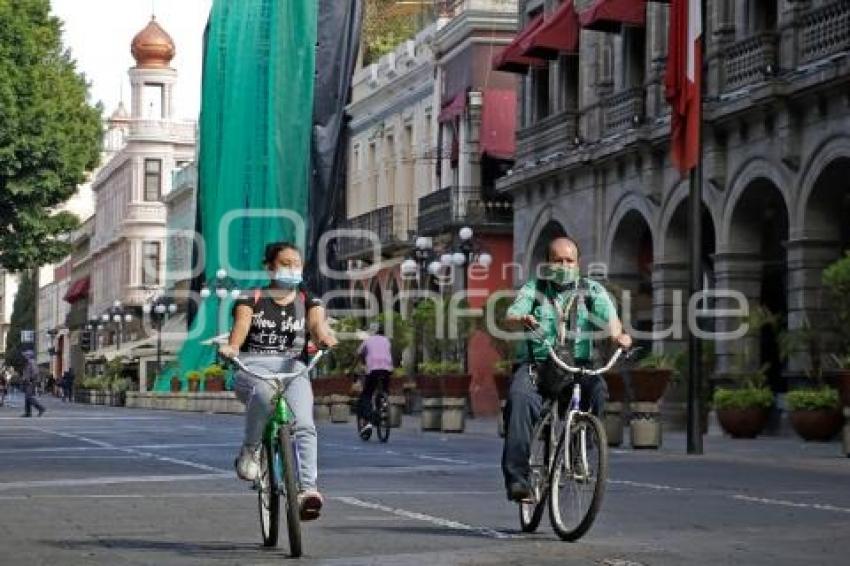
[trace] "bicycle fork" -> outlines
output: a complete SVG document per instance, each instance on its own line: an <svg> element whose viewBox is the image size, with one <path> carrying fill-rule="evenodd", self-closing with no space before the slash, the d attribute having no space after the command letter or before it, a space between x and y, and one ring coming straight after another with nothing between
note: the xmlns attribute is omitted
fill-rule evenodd
<svg viewBox="0 0 850 566"><path fill-rule="evenodd" d="M565 474L571 474L577 479L582 479L588 470L586 436L586 431L583 427L579 432L579 439L577 448L581 459L579 463L580 470L573 469L573 457L572 453L573 447L571 431L575 416L580 412L581 394L581 388L577 382L573 387L573 391L570 402L566 420L564 450L565 450L564 467Z"/></svg>

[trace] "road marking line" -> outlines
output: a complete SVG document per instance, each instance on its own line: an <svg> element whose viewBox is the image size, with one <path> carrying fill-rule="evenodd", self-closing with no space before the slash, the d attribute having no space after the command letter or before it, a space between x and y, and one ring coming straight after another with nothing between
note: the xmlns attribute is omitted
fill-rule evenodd
<svg viewBox="0 0 850 566"><path fill-rule="evenodd" d="M114 416L54 416L32 417L32 419L37 419L40 421L46 421L69 420L75 421L110 420L133 421L146 420L165 420L161 417L135 416L126 417L124 416L116 415ZM7 416L5 417L0 417L0 420L12 420L19 421L25 417L15 416Z"/></svg>
<svg viewBox="0 0 850 566"><path fill-rule="evenodd" d="M112 450L116 448L110 447L94 446L76 447L51 447L29 448L7 449L0 449L0 454L18 454L41 453L68 452L82 452ZM234 443L186 444L163 444L135 445L124 447L127 449L171 449L194 448L231 447L235 447L239 445L238 441ZM0 440L8 438L0 435Z"/></svg>
<svg viewBox="0 0 850 566"><path fill-rule="evenodd" d="M840 507L829 504L807 503L794 502L785 500L781 500L766 498L755 497L737 494L730 497L733 499L748 502L796 508L800 508L843 513L850 513L850 508Z"/></svg>
<svg viewBox="0 0 850 566"><path fill-rule="evenodd" d="M616 484L650 489L664 491L684 492L693 491L693 488L676 487L672 486L657 484L640 482L625 480L618 480L610 479L606 481L612 484Z"/></svg>
<svg viewBox="0 0 850 566"><path fill-rule="evenodd" d="M115 476L45 480L20 481L0 483L0 491L16 489L51 487L62 487L119 484L128 483L148 483L186 481L217 480L232 478L234 474L228 473L226 474L194 474L172 475L124 476Z"/></svg>
<svg viewBox="0 0 850 566"><path fill-rule="evenodd" d="M244 492L205 492L199 493L180 492L176 493L144 494L39 494L13 495L0 495L0 501L14 501L48 499L164 499L211 498L230 498L250 496L250 493Z"/></svg>
<svg viewBox="0 0 850 566"><path fill-rule="evenodd" d="M163 462L190 467L209 472L223 474L233 474L230 471L183 459L173 458L159 455L130 448L121 447L105 442L71 433L55 431L38 427L33 427L43 432L92 444L99 447L110 449L126 453L154 459Z"/></svg>
<svg viewBox="0 0 850 566"><path fill-rule="evenodd" d="M475 533L485 537L502 540L523 538L520 536L503 532L487 527L477 527L449 519L434 516L425 514L387 506L381 504L365 501L351 497L343 496L341 497L332 497L333 500L353 506L389 513L404 518L426 522L442 527L453 530L458 530Z"/></svg>
<svg viewBox="0 0 850 566"><path fill-rule="evenodd" d="M436 461L465 465L469 465L471 462L445 457L440 457L424 455L417 455L416 457L420 459Z"/></svg>

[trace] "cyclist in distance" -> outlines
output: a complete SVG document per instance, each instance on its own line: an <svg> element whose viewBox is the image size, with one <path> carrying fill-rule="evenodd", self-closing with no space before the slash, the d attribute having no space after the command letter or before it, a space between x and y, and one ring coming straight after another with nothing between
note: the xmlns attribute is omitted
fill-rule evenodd
<svg viewBox="0 0 850 566"><path fill-rule="evenodd" d="M270 284L265 288L246 291L236 302L233 309L234 324L227 344L221 346L219 352L226 358L239 357L248 368L259 373L294 372L305 368L308 341L327 347L335 346L337 341L328 325L323 304L305 288L302 278L303 267L302 254L296 246L287 242L277 242L266 245L263 264L269 272ZM290 383L284 396L295 417L294 435L299 465L299 474L302 491L298 496L302 519L317 519L324 501L317 489L317 434L313 418L313 394L308 374L304 373ZM274 388L266 383L238 371L236 378L235 392L239 400L246 405L244 442L235 463L237 475L243 480L255 481L260 473L260 451L265 424L273 408Z"/></svg>
<svg viewBox="0 0 850 566"><path fill-rule="evenodd" d="M579 275L579 248L576 242L566 237L559 237L550 242L547 253L547 260L540 271L540 278L533 277L520 289L514 302L507 311L506 324L515 327L538 328L549 343L563 350L575 366L590 367L593 351L592 334L602 329L617 346L627 349L632 345L632 338L624 332L612 299L602 285ZM508 498L514 501L522 501L531 498L528 476L531 438L542 408L543 398L554 391L557 372L552 368L546 346L537 340L526 340L518 350L518 360L505 409L506 433L502 461L502 466ZM582 409L599 417L603 415L607 389L604 379L597 377L579 381L582 388Z"/></svg>
<svg viewBox="0 0 850 566"><path fill-rule="evenodd" d="M373 427L372 422L372 399L379 380L384 392L388 391L389 381L394 368L392 354L391 342L385 335L383 324L377 324L370 336L362 342L357 352L359 359L365 362L367 374L364 379L363 388L358 404L358 414L365 422L363 429L359 431L361 435L370 433Z"/></svg>

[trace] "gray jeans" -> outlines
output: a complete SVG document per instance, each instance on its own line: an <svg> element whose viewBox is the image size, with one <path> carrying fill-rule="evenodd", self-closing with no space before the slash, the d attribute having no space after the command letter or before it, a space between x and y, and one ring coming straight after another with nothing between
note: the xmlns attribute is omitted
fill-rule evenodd
<svg viewBox="0 0 850 566"><path fill-rule="evenodd" d="M300 466L299 475L303 489L315 489L317 476L317 434L313 418L313 394L308 374L304 373L290 381L284 395L287 403L295 417L294 431L295 441ZM238 371L235 386L235 392L238 399L246 405L245 443L255 445L261 442L267 420L273 409L274 386ZM259 373L288 372L302 370L306 367L300 361L274 356L255 356L245 355L239 357L247 367Z"/></svg>

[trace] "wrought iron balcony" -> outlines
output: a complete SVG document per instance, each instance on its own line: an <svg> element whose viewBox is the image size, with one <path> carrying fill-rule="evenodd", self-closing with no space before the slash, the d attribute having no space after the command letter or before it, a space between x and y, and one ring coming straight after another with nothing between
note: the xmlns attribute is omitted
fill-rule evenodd
<svg viewBox="0 0 850 566"><path fill-rule="evenodd" d="M419 199L418 234L423 235L433 235L450 231L456 226L465 225L495 229L511 229L513 220L513 207L509 200L487 197L482 187L465 187L455 186L441 189Z"/></svg>
<svg viewBox="0 0 850 566"><path fill-rule="evenodd" d="M341 222L338 228L348 230L357 230L369 233L367 237L341 236L337 239L337 254L342 259L351 259L369 257L373 256L375 252L376 241L380 242L379 250L382 254L409 243L415 231L413 205L389 205Z"/></svg>
<svg viewBox="0 0 850 566"><path fill-rule="evenodd" d="M804 65L850 49L850 0L838 0L809 11L801 16L798 29L798 63Z"/></svg>
<svg viewBox="0 0 850 566"><path fill-rule="evenodd" d="M566 152L574 143L578 130L578 111L562 111L518 131L517 136L517 162L522 163L530 160L533 161L560 152Z"/></svg>
<svg viewBox="0 0 850 566"><path fill-rule="evenodd" d="M603 103L605 136L610 135L634 128L643 122L645 117L645 92L641 86L616 93L606 99Z"/></svg>
<svg viewBox="0 0 850 566"><path fill-rule="evenodd" d="M725 53L723 90L729 92L763 81L777 71L777 58L778 52L777 45L778 35L773 32L765 32L740 41L729 46Z"/></svg>

